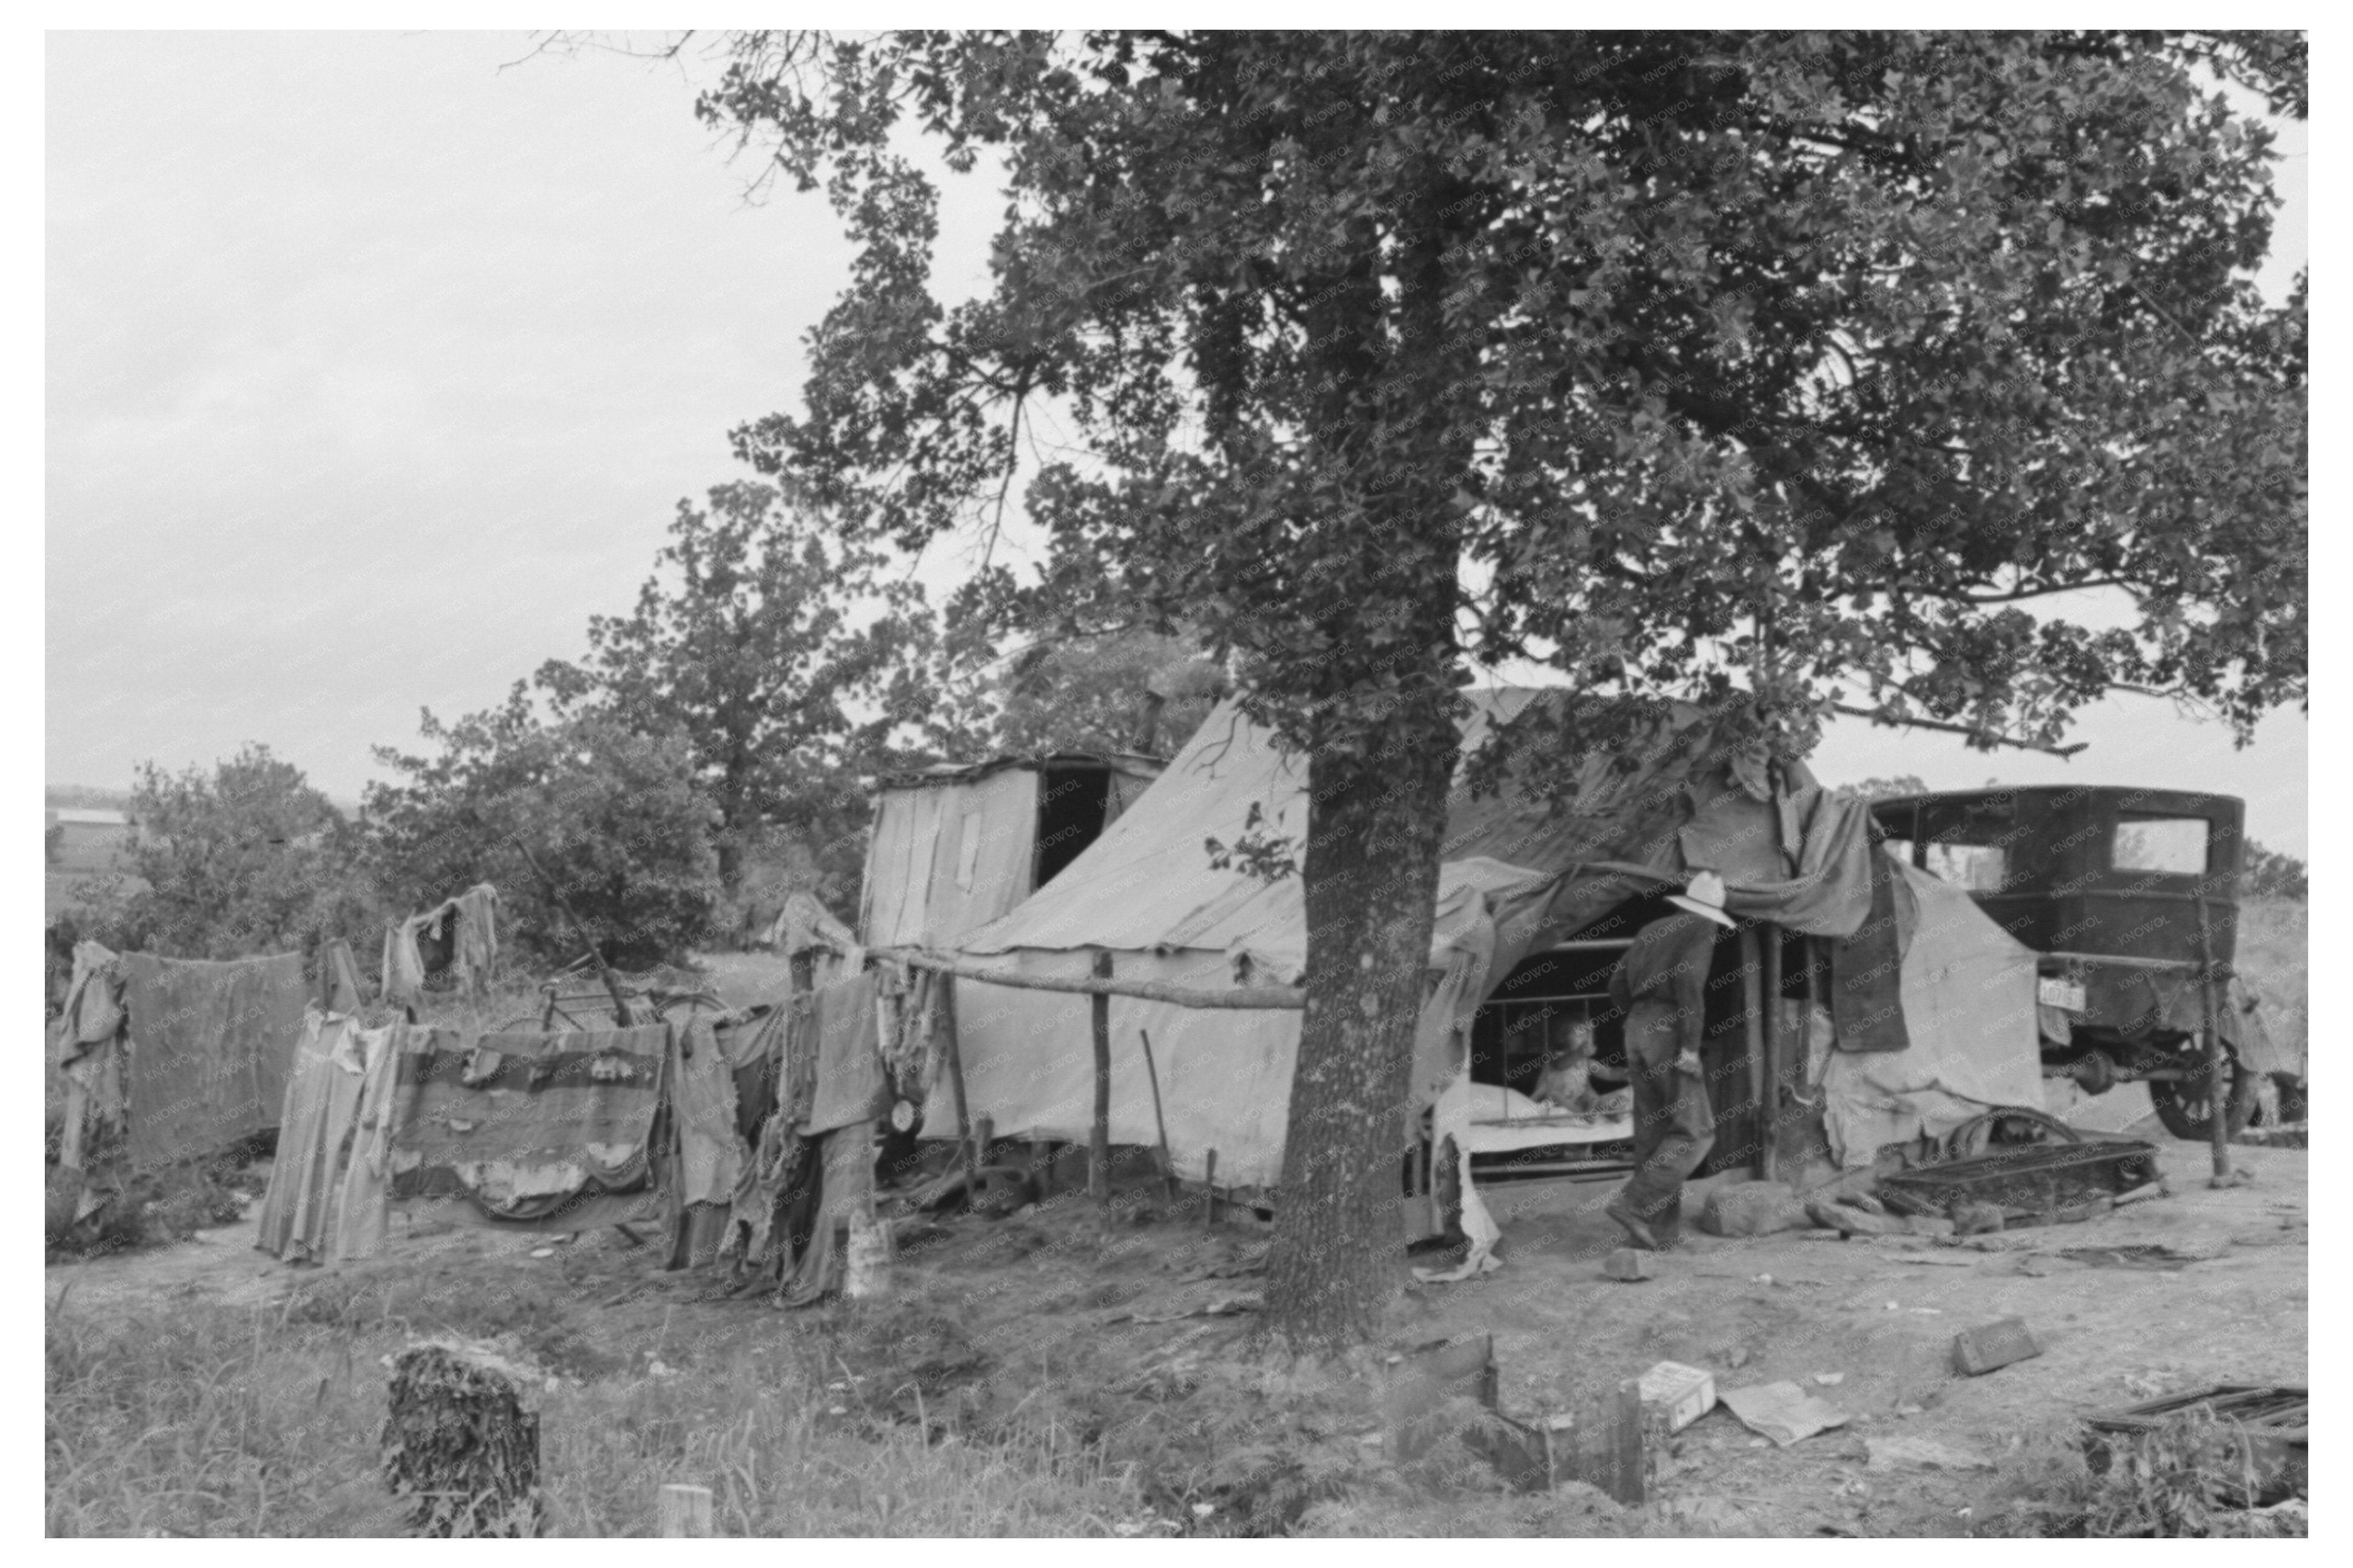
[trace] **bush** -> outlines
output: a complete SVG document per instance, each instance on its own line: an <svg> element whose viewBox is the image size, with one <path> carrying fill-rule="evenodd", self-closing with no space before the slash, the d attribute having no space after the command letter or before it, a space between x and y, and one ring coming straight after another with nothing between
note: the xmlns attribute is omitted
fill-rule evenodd
<svg viewBox="0 0 2353 1568"><path fill-rule="evenodd" d="M514 845L522 842L554 883L609 962L639 969L682 956L707 931L719 891L711 832L714 810L695 779L691 754L677 737L638 733L601 715L543 723L520 683L504 706L444 725L427 713L422 731L438 755L411 756L378 747L378 758L406 777L403 783L368 786L368 856L382 886L409 907L424 908L479 881L496 882L514 940L543 964L579 958L579 940Z"/></svg>

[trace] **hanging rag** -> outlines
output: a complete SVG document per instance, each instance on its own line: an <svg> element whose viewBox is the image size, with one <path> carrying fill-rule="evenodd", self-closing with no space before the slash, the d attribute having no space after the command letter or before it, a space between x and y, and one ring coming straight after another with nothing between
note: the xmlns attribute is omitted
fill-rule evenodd
<svg viewBox="0 0 2353 1568"><path fill-rule="evenodd" d="M364 1065L362 1091L349 1155L337 1194L330 1252L334 1262L374 1256L382 1248L387 1231L391 1181L392 1125L397 1083L397 1058L408 1041L421 1033L402 1024L357 1033L353 1038Z"/></svg>
<svg viewBox="0 0 2353 1568"><path fill-rule="evenodd" d="M287 1077L277 1151L259 1218L257 1247L290 1262L319 1261L329 1254L335 1197L340 1188L346 1147L356 1123L365 1068L353 1051L359 1031L354 1019L311 1009L305 1015L304 1031Z"/></svg>
<svg viewBox="0 0 2353 1568"><path fill-rule="evenodd" d="M733 1075L709 1022L698 1017L674 1034L671 1103L679 1132L681 1154L679 1200L682 1204L731 1203L741 1176L745 1155L736 1124L736 1099Z"/></svg>
<svg viewBox="0 0 2353 1568"><path fill-rule="evenodd" d="M469 1049L449 1032L436 1032L432 1048L400 1055L394 1118L393 1197L401 1202L463 1196L469 1203L452 1209L453 1217L539 1224L542 1228L586 1229L636 1216L652 1200L652 1125L663 1095L670 1026L657 1022L626 1029L488 1036ZM607 1197L625 1200L617 1205L593 1203Z"/></svg>
<svg viewBox="0 0 2353 1568"><path fill-rule="evenodd" d="M754 1155L745 1164L739 1179L722 1253L780 1274L791 1265L797 1245L793 1216L807 1210L816 1190L816 1144L801 1131L816 1090L814 995L800 992L777 1010L761 1037L768 1044L767 1080L774 1085L775 1108L759 1126ZM797 1229L806 1234L806 1221Z"/></svg>
<svg viewBox="0 0 2353 1568"><path fill-rule="evenodd" d="M1851 1053L1900 1053L1911 1046L1901 999L1901 965L1918 914L1913 896L1890 857L1879 852L1870 854L1870 912L1862 927L1850 937L1831 943L1831 997L1839 1050Z"/></svg>
<svg viewBox="0 0 2353 1568"><path fill-rule="evenodd" d="M423 960L417 943L417 920L408 920L387 926L384 944L381 978L381 995L388 1005L412 1004L422 993L424 979Z"/></svg>
<svg viewBox="0 0 2353 1568"><path fill-rule="evenodd" d="M844 1233L857 1221L872 1222L874 1148L872 1121L856 1121L822 1135L821 1173L818 1179L818 1210L805 1250L792 1277L781 1293L782 1305L795 1308L811 1306L839 1292L845 1264Z"/></svg>
<svg viewBox="0 0 2353 1568"><path fill-rule="evenodd" d="M815 1135L880 1118L889 1107L889 1086L881 1055L877 1002L878 976L870 972L807 994L812 1001L811 1027L816 1038L816 1086L804 1131Z"/></svg>
<svg viewBox="0 0 2353 1568"><path fill-rule="evenodd" d="M323 1012L332 1014L355 1014L363 1002L354 959L348 941L335 938L322 945L317 960L319 975L319 1003Z"/></svg>
<svg viewBox="0 0 2353 1568"><path fill-rule="evenodd" d="M491 981L498 950L496 928L497 890L487 881L467 889L447 906L456 919L454 966L461 987L470 996L486 992Z"/></svg>

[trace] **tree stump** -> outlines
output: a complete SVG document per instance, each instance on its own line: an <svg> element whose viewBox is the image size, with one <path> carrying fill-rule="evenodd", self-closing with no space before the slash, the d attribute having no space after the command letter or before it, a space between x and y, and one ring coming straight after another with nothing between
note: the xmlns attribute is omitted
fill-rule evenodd
<svg viewBox="0 0 2353 1568"><path fill-rule="evenodd" d="M412 1499L411 1523L426 1536L536 1536L539 1529L539 1416L531 1396L539 1380L488 1348L449 1340L407 1346L394 1360L383 1446L385 1473L394 1496Z"/></svg>

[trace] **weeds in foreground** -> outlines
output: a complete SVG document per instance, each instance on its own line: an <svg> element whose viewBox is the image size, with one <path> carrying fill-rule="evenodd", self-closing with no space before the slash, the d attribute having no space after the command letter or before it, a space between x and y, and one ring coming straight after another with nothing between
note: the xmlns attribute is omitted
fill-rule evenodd
<svg viewBox="0 0 2353 1568"><path fill-rule="evenodd" d="M406 1518L380 1481L378 1444L385 1415L383 1361L421 1322L310 1296L254 1311L206 1307L103 1321L53 1302L47 1327L46 1522L49 1535L376 1535L403 1533ZM546 1531L561 1535L643 1535L654 1529L658 1487L684 1479L713 1487L721 1531L749 1535L1135 1535L1150 1513L1132 1474L1109 1466L1072 1433L1018 1427L986 1444L930 1438L923 1426L874 1426L828 1414L841 1408L807 1367L787 1364L752 1375L728 1364L559 1383L542 1395Z"/></svg>
<svg viewBox="0 0 2353 1568"><path fill-rule="evenodd" d="M2072 1538L2271 1538L2308 1534L2308 1516L2300 1498L2273 1500L2286 1489L2241 1427L2195 1411L2150 1433L2115 1438L2096 1467L2081 1448L2052 1438L2040 1442L2006 1465L1997 1501L1978 1535Z"/></svg>

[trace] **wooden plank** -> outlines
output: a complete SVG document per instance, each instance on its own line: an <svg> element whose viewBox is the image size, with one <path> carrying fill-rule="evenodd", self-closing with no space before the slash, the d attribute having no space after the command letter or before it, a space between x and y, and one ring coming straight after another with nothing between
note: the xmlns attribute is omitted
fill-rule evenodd
<svg viewBox="0 0 2353 1568"><path fill-rule="evenodd" d="M937 1025L946 1031L946 1053L966 1185L967 1201L979 1191L977 1171L979 1163L974 1139L958 1038L954 977L942 976Z"/></svg>
<svg viewBox="0 0 2353 1568"><path fill-rule="evenodd" d="M1767 1010L1764 1023L1763 1097L1759 1105L1759 1177L1769 1181L1777 1178L1779 1134L1781 1072L1779 1020L1783 980L1783 933L1778 927L1765 926L1763 938L1765 962L1762 987Z"/></svg>
<svg viewBox="0 0 2353 1568"><path fill-rule="evenodd" d="M1162 1102L1148 1032L1138 1029L1154 1103L1165 1202L1173 1208L1176 1199L1175 1178Z"/></svg>
<svg viewBox="0 0 2353 1568"><path fill-rule="evenodd" d="M975 981L1009 988L1088 995L1116 995L1191 1008L1260 1011L1304 1010L1304 991L1297 987L1261 986L1215 990L1178 986L1160 981L1107 980L1096 977L1065 978L1024 974L991 969L920 949L900 949L893 955L912 966Z"/></svg>
<svg viewBox="0 0 2353 1568"><path fill-rule="evenodd" d="M713 1492L709 1488L685 1484L665 1484L659 1489L658 1504L661 1538L710 1538L712 1533Z"/></svg>

